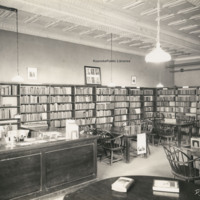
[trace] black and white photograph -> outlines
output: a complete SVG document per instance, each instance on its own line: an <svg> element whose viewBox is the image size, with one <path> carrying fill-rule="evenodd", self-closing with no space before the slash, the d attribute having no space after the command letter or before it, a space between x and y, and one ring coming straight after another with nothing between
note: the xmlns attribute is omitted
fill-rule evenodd
<svg viewBox="0 0 200 200"><path fill-rule="evenodd" d="M200 0L0 0L0 56L1 60L0 71L0 200L141 200L200 200L200 12ZM129 180L125 187L120 184L115 184L120 180Z"/></svg>

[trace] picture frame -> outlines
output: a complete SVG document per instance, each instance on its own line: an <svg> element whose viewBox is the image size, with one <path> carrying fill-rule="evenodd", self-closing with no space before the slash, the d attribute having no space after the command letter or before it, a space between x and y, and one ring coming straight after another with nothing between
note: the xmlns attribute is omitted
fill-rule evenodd
<svg viewBox="0 0 200 200"><path fill-rule="evenodd" d="M101 71L100 67L86 66L84 66L85 76L85 84L88 85L101 85Z"/></svg>
<svg viewBox="0 0 200 200"><path fill-rule="evenodd" d="M132 85L136 85L136 76L131 76L131 83Z"/></svg>
<svg viewBox="0 0 200 200"><path fill-rule="evenodd" d="M28 68L28 79L31 80L37 80L37 68Z"/></svg>

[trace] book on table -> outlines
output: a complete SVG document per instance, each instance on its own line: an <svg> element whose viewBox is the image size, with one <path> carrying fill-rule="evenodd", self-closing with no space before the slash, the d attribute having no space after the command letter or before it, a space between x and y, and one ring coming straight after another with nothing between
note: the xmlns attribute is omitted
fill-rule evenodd
<svg viewBox="0 0 200 200"><path fill-rule="evenodd" d="M152 189L155 191L171 192L173 192L178 193L179 191L179 182L175 180L154 180Z"/></svg>
<svg viewBox="0 0 200 200"><path fill-rule="evenodd" d="M111 186L111 189L115 191L122 192L127 192L130 187L134 181L134 179L126 177L122 177L118 178Z"/></svg>

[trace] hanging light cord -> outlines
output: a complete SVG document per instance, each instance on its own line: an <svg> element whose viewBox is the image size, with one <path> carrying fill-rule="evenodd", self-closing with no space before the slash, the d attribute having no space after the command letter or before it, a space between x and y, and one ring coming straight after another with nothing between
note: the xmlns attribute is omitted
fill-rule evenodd
<svg viewBox="0 0 200 200"><path fill-rule="evenodd" d="M112 82L112 32L111 34L111 84Z"/></svg>
<svg viewBox="0 0 200 200"><path fill-rule="evenodd" d="M157 43L161 44L160 43L160 0L158 0L157 5Z"/></svg>
<svg viewBox="0 0 200 200"><path fill-rule="evenodd" d="M17 75L19 75L19 40L18 25L18 10L16 10L16 38L17 52Z"/></svg>

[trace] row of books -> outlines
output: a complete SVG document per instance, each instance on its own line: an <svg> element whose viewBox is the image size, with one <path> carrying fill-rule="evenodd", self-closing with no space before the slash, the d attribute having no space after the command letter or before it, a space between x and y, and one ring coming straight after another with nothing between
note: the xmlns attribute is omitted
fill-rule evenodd
<svg viewBox="0 0 200 200"><path fill-rule="evenodd" d="M141 99L141 97L139 96L129 96L129 101L140 101Z"/></svg>
<svg viewBox="0 0 200 200"><path fill-rule="evenodd" d="M72 104L68 103L70 104L60 104L56 103L54 104L50 104L50 111L59 111L68 110L66 111L72 110Z"/></svg>
<svg viewBox="0 0 200 200"><path fill-rule="evenodd" d="M182 107L176 107L176 112L189 113L196 113L196 108Z"/></svg>
<svg viewBox="0 0 200 200"><path fill-rule="evenodd" d="M95 109L95 103L75 103L75 110L88 109Z"/></svg>
<svg viewBox="0 0 200 200"><path fill-rule="evenodd" d="M96 120L96 118L89 118L85 119L77 119L75 120L77 125L86 125L95 124Z"/></svg>
<svg viewBox="0 0 200 200"><path fill-rule="evenodd" d="M97 118L97 123L96 121L97 124L102 123L113 123L113 117L104 117L100 118Z"/></svg>
<svg viewBox="0 0 200 200"><path fill-rule="evenodd" d="M195 95L196 93L196 89L179 89L178 92L178 94L183 95Z"/></svg>
<svg viewBox="0 0 200 200"><path fill-rule="evenodd" d="M176 108L174 107L157 107L157 111L162 112L176 112Z"/></svg>
<svg viewBox="0 0 200 200"><path fill-rule="evenodd" d="M117 115L128 114L128 109L124 108L120 109L116 109L114 110L114 114Z"/></svg>
<svg viewBox="0 0 200 200"><path fill-rule="evenodd" d="M113 109L114 109L115 105L114 103L97 103L96 105L96 109L99 110Z"/></svg>
<svg viewBox="0 0 200 200"><path fill-rule="evenodd" d="M144 96L144 101L153 101L154 99L154 97L152 96Z"/></svg>
<svg viewBox="0 0 200 200"><path fill-rule="evenodd" d="M129 101L129 96L115 96L115 101Z"/></svg>
<svg viewBox="0 0 200 200"><path fill-rule="evenodd" d="M86 110L82 110L80 111L75 111L75 118L81 118L90 117L94 117L94 111L92 110L88 110L84 111Z"/></svg>
<svg viewBox="0 0 200 200"><path fill-rule="evenodd" d="M93 96L89 95L85 96L75 96L75 102L92 102L93 100Z"/></svg>
<svg viewBox="0 0 200 200"><path fill-rule="evenodd" d="M175 107L176 105L177 104L173 101L169 101L163 102L165 101L161 102L157 102L156 105L159 106L164 106Z"/></svg>
<svg viewBox="0 0 200 200"><path fill-rule="evenodd" d="M46 96L21 96L20 99L20 103L23 104L38 103L48 103L49 101L48 97Z"/></svg>
<svg viewBox="0 0 200 200"><path fill-rule="evenodd" d="M154 106L154 102L144 102L144 106Z"/></svg>
<svg viewBox="0 0 200 200"><path fill-rule="evenodd" d="M145 112L144 114L144 118L153 118L154 117L154 113L152 112Z"/></svg>
<svg viewBox="0 0 200 200"><path fill-rule="evenodd" d="M130 115L129 118L131 120L137 120L141 119L141 116L139 115Z"/></svg>
<svg viewBox="0 0 200 200"><path fill-rule="evenodd" d="M75 94L88 94L92 95L93 93L93 88L91 87L75 87Z"/></svg>
<svg viewBox="0 0 200 200"><path fill-rule="evenodd" d="M160 96L156 98L157 102L160 101L175 101L175 97L173 96L161 96L163 97Z"/></svg>
<svg viewBox="0 0 200 200"><path fill-rule="evenodd" d="M34 121L47 120L47 113L33 113L31 114L21 114L21 121L23 122Z"/></svg>
<svg viewBox="0 0 200 200"><path fill-rule="evenodd" d="M114 122L114 126L118 127L127 126L128 125L127 121L122 121L124 122Z"/></svg>
<svg viewBox="0 0 200 200"><path fill-rule="evenodd" d="M17 85L0 85L0 95L17 95L18 91L17 93Z"/></svg>
<svg viewBox="0 0 200 200"><path fill-rule="evenodd" d="M66 125L66 120L52 120L50 123L51 128L52 127L57 127L55 128L61 127L65 127Z"/></svg>
<svg viewBox="0 0 200 200"><path fill-rule="evenodd" d="M40 104L36 105L21 105L20 109L21 113L36 112L46 112L47 110L47 104Z"/></svg>
<svg viewBox="0 0 200 200"><path fill-rule="evenodd" d="M49 87L47 86L22 86L21 85L20 90L21 95L27 95L31 94L34 95L32 94L37 95L49 95Z"/></svg>
<svg viewBox="0 0 200 200"><path fill-rule="evenodd" d="M177 92L173 89L166 89L162 90L158 90L157 93L159 95L175 95L176 93Z"/></svg>
<svg viewBox="0 0 200 200"><path fill-rule="evenodd" d="M70 87L50 87L50 94L54 94L58 95L56 94L65 95L66 94L67 95L71 95L72 93L72 88Z"/></svg>
<svg viewBox="0 0 200 200"><path fill-rule="evenodd" d="M64 119L68 118L72 118L72 112L54 112L50 113L50 118L53 119L59 119L63 118Z"/></svg>
<svg viewBox="0 0 200 200"><path fill-rule="evenodd" d="M109 123L107 124L96 124L96 127L100 129L106 130L110 130L113 125Z"/></svg>
<svg viewBox="0 0 200 200"><path fill-rule="evenodd" d="M133 108L137 108L141 107L141 102L130 102L130 107Z"/></svg>
<svg viewBox="0 0 200 200"><path fill-rule="evenodd" d="M139 89L130 89L129 91L129 95L142 95L143 93L143 91Z"/></svg>
<svg viewBox="0 0 200 200"><path fill-rule="evenodd" d="M154 93L154 91L153 90L145 89L143 92L144 95L153 95Z"/></svg>
<svg viewBox="0 0 200 200"><path fill-rule="evenodd" d="M178 101L196 101L196 96L183 96L181 97L179 96L175 98L177 102Z"/></svg>
<svg viewBox="0 0 200 200"><path fill-rule="evenodd" d="M196 107L196 103L194 102L176 102L176 106L183 107Z"/></svg>
<svg viewBox="0 0 200 200"><path fill-rule="evenodd" d="M115 102L114 106L115 104L115 108L125 107L129 107L129 102Z"/></svg>
<svg viewBox="0 0 200 200"><path fill-rule="evenodd" d="M111 110L100 110L96 112L96 116L98 117L111 116L112 114Z"/></svg>
<svg viewBox="0 0 200 200"><path fill-rule="evenodd" d="M96 96L96 101L115 101L115 96L111 95L112 96Z"/></svg>
<svg viewBox="0 0 200 200"><path fill-rule="evenodd" d="M119 115L114 117L114 121L123 121L128 120L128 116L126 115Z"/></svg>
<svg viewBox="0 0 200 200"><path fill-rule="evenodd" d="M152 107L144 107L144 111L147 112L153 112L154 110L154 108Z"/></svg>
<svg viewBox="0 0 200 200"><path fill-rule="evenodd" d="M9 119L13 118L16 113L16 109L12 108L14 109L8 108L1 108L0 111L0 119Z"/></svg>
<svg viewBox="0 0 200 200"><path fill-rule="evenodd" d="M175 113L161 113L163 114L165 118L174 119L175 117ZM160 114L158 117L162 117Z"/></svg>
<svg viewBox="0 0 200 200"><path fill-rule="evenodd" d="M96 94L101 95L109 95L114 94L114 88L96 88Z"/></svg>
<svg viewBox="0 0 200 200"><path fill-rule="evenodd" d="M50 103L54 103L61 102L65 103L68 102L72 102L72 97L70 96L50 96Z"/></svg>

